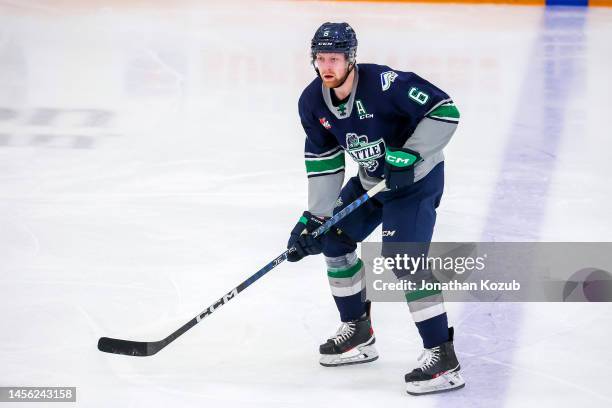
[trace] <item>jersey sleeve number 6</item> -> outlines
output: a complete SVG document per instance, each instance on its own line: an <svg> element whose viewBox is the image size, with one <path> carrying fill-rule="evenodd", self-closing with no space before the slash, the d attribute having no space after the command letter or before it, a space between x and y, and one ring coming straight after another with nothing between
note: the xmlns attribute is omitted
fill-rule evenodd
<svg viewBox="0 0 612 408"><path fill-rule="evenodd" d="M409 89L408 95L409 97L418 103L422 105L426 104L429 98L429 95L421 91L417 88L413 87Z"/></svg>

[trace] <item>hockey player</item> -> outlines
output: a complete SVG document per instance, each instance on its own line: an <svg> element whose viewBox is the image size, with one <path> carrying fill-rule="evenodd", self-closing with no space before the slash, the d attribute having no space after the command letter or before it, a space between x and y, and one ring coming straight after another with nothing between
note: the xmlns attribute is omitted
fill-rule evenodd
<svg viewBox="0 0 612 408"><path fill-rule="evenodd" d="M370 303L365 300L364 267L356 252L357 242L362 242L381 222L383 230L383 255L390 256L398 250L393 243L410 242L430 243L438 208L443 191L444 175L443 149L455 131L460 115L450 96L414 73L395 70L387 66L356 63L357 38L352 28L346 23L326 23L318 28L311 42L311 58L317 77L305 88L299 100L299 115L306 134L305 158L308 181L308 208L291 232L288 246L297 248L288 257L289 261L296 262L308 255L324 253L332 293L342 322L337 332L320 347L320 363L326 367L370 362L378 358L370 314ZM419 360L420 366L405 375L408 393L418 395L457 389L464 386L453 346L453 327L449 328L441 292L406 292L407 302L425 349ZM366 203L322 237L315 239L309 234L331 216L385 178L387 188ZM343 188L345 153L359 164L358 175L349 179ZM430 271L419 271L422 279L433 279Z"/></svg>

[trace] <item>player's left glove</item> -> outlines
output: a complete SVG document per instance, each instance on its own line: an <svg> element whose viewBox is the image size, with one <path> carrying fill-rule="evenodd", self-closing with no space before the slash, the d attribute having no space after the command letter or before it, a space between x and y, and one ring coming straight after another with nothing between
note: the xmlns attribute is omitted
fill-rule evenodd
<svg viewBox="0 0 612 408"><path fill-rule="evenodd" d="M296 262L309 255L321 254L323 245L321 241L321 237L315 238L310 234L325 223L326 219L312 215L309 211L305 211L296 225L291 232L287 247L288 249L294 246L296 250L288 254L287 259L290 262Z"/></svg>
<svg viewBox="0 0 612 408"><path fill-rule="evenodd" d="M405 148L401 148L387 147L386 149L384 173L385 183L388 189L396 189L408 186L414 183L414 166L423 160L418 152Z"/></svg>

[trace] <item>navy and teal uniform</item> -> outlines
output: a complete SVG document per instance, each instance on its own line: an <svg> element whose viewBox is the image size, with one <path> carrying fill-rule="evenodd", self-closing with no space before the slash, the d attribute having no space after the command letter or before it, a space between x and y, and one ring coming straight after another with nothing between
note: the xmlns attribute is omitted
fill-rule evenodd
<svg viewBox="0 0 612 408"><path fill-rule="evenodd" d="M418 152L423 160L415 166L413 185L399 189L380 193L339 224L342 235L328 234L324 241L323 252L326 258L329 282L342 321L354 320L364 313L365 288L363 265L356 253L356 242L362 242L381 222L383 230L383 253L387 242L430 242L443 189L444 179L444 157L442 151L456 130L459 114L451 98L444 92L414 73L397 71L385 66L370 64L358 64L355 68L355 77L349 99L337 102L329 89L324 87L320 78L313 80L302 93L299 102L299 115L306 134L305 157L308 180L308 210L316 216L331 216L383 179L386 147L406 148ZM426 347L432 347L448 340L447 320L441 293L423 293L413 292L406 295L411 313ZM359 172L342 189L346 154L359 164Z"/></svg>

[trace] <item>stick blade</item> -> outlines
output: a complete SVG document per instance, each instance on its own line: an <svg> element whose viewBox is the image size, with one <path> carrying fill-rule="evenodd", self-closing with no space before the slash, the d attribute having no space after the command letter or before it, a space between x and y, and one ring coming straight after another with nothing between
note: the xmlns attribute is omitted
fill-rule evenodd
<svg viewBox="0 0 612 408"><path fill-rule="evenodd" d="M156 347L156 343L142 342L132 341L105 337L101 337L98 342L98 350L108 353L143 357L155 354L160 349Z"/></svg>

